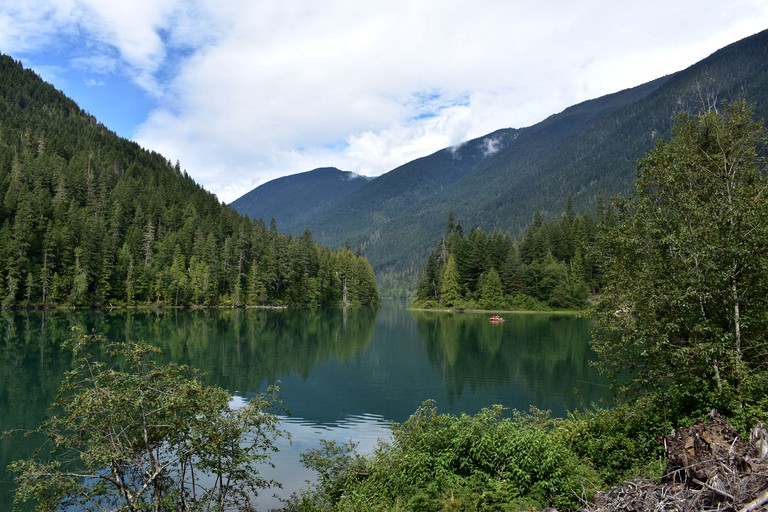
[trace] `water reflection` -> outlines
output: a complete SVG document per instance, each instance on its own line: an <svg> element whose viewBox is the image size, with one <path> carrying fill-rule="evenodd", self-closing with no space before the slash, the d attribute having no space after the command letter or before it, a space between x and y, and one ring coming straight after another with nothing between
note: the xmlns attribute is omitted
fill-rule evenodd
<svg viewBox="0 0 768 512"><path fill-rule="evenodd" d="M604 382L589 364L593 356L589 346L590 324L588 320L572 316L553 314L522 314L508 315L503 323L496 324L489 321L487 315L413 312L417 327L430 361L441 372L449 404L453 404L469 391L476 392L484 388L515 389L524 400L514 400L504 405L525 410L531 403L559 414L598 399L605 394Z"/></svg>
<svg viewBox="0 0 768 512"><path fill-rule="evenodd" d="M380 440L386 440L390 438L389 421L380 415L366 414L358 416L349 416L340 421L329 424L319 424L313 421L289 416L281 416L281 427L289 434L284 438L278 439L276 443L278 450L271 458L274 467L263 466L260 470L264 477L281 483L283 487L264 490L258 498L258 510L267 510L280 508L285 500L314 483L316 479L315 473L301 465L300 455L310 449L319 447L319 439L335 441L340 444L350 441L356 442L358 452L371 454ZM235 407L243 406L249 398L234 394L231 405Z"/></svg>
<svg viewBox="0 0 768 512"><path fill-rule="evenodd" d="M531 404L562 416L567 409L598 400L606 391L590 364L589 322L580 318L552 315L508 315L503 325L491 325L485 315L409 312L403 304L389 304L378 310L359 309L146 311L0 312L0 431L37 426L44 418L62 375L70 363L70 354L59 348L73 326L117 340L141 340L158 344L168 359L192 365L206 372L208 382L226 388L242 401L279 380L283 399L290 414L283 422L295 441L276 455L277 479L285 484L284 495L302 486L311 475L298 464L299 453L318 444L320 438L358 441L362 448L372 448L377 438L388 436L388 421L404 421L424 400L434 399L442 412L473 413L494 403L526 411ZM14 438L14 442L0 441L0 480L8 480L3 468L9 461L27 456L33 447L28 440ZM12 485L0 482L0 510L10 509Z"/></svg>

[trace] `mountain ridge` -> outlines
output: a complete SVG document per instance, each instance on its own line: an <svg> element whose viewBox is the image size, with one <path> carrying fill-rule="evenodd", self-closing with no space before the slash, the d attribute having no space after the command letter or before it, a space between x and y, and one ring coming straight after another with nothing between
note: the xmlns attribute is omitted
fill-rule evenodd
<svg viewBox="0 0 768 512"><path fill-rule="evenodd" d="M366 184L372 178L331 167L321 167L306 172L294 174L272 180L252 190L229 204L236 211L253 219L261 219L268 222L272 219L279 220L281 225L301 225L307 222L315 215L332 207L347 196Z"/></svg>
<svg viewBox="0 0 768 512"><path fill-rule="evenodd" d="M768 109L768 34L766 30L727 46L685 69L627 89L576 104L529 127L501 129L468 142L476 152L495 135L502 134L504 142L494 154L472 161L470 165L455 167L447 156L458 148L447 148L405 164L374 179L327 210L316 215L300 229L309 228L318 241L331 246L341 244L346 239L361 247L374 266L380 284L400 291L411 287L429 249L441 235L445 218L450 210L467 227L476 226L488 230L498 229L515 234L525 228L536 210L548 216L563 210L567 198L571 197L578 210L593 208L599 191L609 195L628 192L633 184L637 160L651 148L657 138L668 136L675 113L714 108L724 100L743 98L754 104L757 115L766 116ZM299 232L299 226L285 225L287 232Z"/></svg>

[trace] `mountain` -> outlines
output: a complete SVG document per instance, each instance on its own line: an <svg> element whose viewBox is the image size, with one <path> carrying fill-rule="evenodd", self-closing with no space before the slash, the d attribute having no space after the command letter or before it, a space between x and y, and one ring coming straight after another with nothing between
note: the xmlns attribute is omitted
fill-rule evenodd
<svg viewBox="0 0 768 512"><path fill-rule="evenodd" d="M71 100L10 57L0 54L0 308L26 306L181 306L308 305L341 303L376 304L378 297L373 272L368 262L344 248L334 251L316 244L309 235L293 237L237 214L196 183L176 164L113 133Z"/></svg>
<svg viewBox="0 0 768 512"><path fill-rule="evenodd" d="M266 223L273 218L279 221L279 226L301 226L301 230L316 215L332 208L347 196L356 191L373 178L366 177L334 168L319 168L314 170L279 178L259 186L230 204L236 211L253 219L263 219Z"/></svg>
<svg viewBox="0 0 768 512"><path fill-rule="evenodd" d="M729 99L744 98L755 104L757 115L766 116L768 110L768 29L730 45L686 69L642 85L575 105L530 127L498 131L454 148L447 148L399 167L375 179L306 223L319 242L333 246L347 239L354 245L360 245L376 270L377 278L387 292L412 290L417 273L430 249L443 232L445 219L451 209L467 230L473 226L517 234L527 225L535 211L550 215L563 210L568 197L581 210L593 207L599 192L611 195L629 191L633 185L637 160L651 149L657 137L668 137L673 117L679 111L695 112L704 108L713 108ZM284 225L289 232L299 230L299 225Z"/></svg>
<svg viewBox="0 0 768 512"><path fill-rule="evenodd" d="M393 212L398 212L435 195L462 178L476 166L510 144L518 131L513 129L503 129L488 135L407 163L375 179L367 178L359 187L345 195L338 193L331 202L326 199L328 187L323 187L333 180L310 180L320 169L276 179L254 189L230 204L236 210L253 218L269 219L274 218L283 230L296 235L301 234L308 225L320 235L312 234L337 244L349 239L360 240L367 235L368 227L386 222ZM330 211L344 219L341 223L345 226L346 239L335 237L328 231L326 223L320 224L313 221L319 214L326 218ZM291 210L304 208L306 203L315 206L326 204L325 208L315 209L312 216ZM253 198L261 198L261 205L249 206L257 201ZM322 169L324 176L334 176L331 172ZM319 188L311 188L313 183L321 183ZM385 211L388 217L380 216Z"/></svg>

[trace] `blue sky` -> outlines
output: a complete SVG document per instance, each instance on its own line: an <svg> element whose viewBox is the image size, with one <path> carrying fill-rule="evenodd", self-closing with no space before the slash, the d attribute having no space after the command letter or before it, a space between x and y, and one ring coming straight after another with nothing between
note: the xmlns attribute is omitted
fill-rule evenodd
<svg viewBox="0 0 768 512"><path fill-rule="evenodd" d="M68 67L66 55L44 54L20 59L24 65L36 71L45 81L50 83L74 100L85 110L97 116L99 121L123 137L132 138L137 128L144 122L148 113L156 104L152 97L128 78L113 74L90 73L86 70Z"/></svg>
<svg viewBox="0 0 768 512"><path fill-rule="evenodd" d="M687 67L726 45L768 28L768 3L763 0L723 0L619 2L610 0L392 0L383 3L358 0L131 0L0 0L0 51L24 63L115 132L180 163L201 184L227 203L270 179L329 165L366 175L378 175L415 158L501 128L529 126L573 104L637 85Z"/></svg>

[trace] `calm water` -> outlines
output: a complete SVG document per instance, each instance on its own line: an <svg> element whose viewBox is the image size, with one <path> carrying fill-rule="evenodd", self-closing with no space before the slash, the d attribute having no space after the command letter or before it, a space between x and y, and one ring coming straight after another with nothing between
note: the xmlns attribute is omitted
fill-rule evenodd
<svg viewBox="0 0 768 512"><path fill-rule="evenodd" d="M388 421L404 421L424 400L434 399L442 412L473 413L492 403L526 411L531 404L561 416L568 410L600 400L607 390L589 364L589 321L577 317L552 315L507 315L505 323L493 326L486 315L408 312L403 304L390 303L378 310L245 310L141 312L0 312L0 431L36 426L44 417L70 357L58 347L75 325L115 340L133 339L153 342L162 348L166 357L207 371L209 381L231 391L235 403L244 401L279 380L284 401L291 415L283 423L294 439L273 460L278 466L272 477L284 483L283 496L301 487L313 475L299 465L298 454L318 444L318 438L359 441L361 450L371 450L378 438L386 438ZM10 510L12 488L3 469L11 460L27 456L32 447L18 437L0 443L0 510ZM278 500L263 496L259 498L263 508L280 505Z"/></svg>

